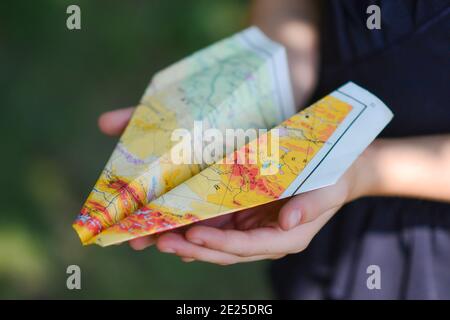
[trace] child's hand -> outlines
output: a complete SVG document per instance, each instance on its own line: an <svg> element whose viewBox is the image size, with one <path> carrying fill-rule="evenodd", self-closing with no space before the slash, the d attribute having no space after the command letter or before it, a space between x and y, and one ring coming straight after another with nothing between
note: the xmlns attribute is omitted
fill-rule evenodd
<svg viewBox="0 0 450 320"><path fill-rule="evenodd" d="M296 253L304 250L315 235L343 204L365 194L371 181L370 170L366 156L361 156L352 166L340 180L335 185L302 194L294 197L287 201L277 201L267 205L212 219L172 232L167 232L157 237L144 237L136 239L130 241L130 245L137 250L141 250L155 243L160 251L177 255L187 262L195 260L204 261L224 265L266 259L276 259L291 253ZM99 126L104 133L111 135L116 135L122 132L131 116L133 108L129 108L106 113L99 118Z"/></svg>
<svg viewBox="0 0 450 320"><path fill-rule="evenodd" d="M167 232L159 236L156 240L156 245L160 251L177 255L187 262L195 260L208 262L223 265L266 259L277 259L291 253L296 253L304 250L316 234L343 204L358 196L352 186L356 185L357 172L363 161L361 157L335 185L299 195L289 200L276 215L266 206L257 208L256 212L242 212L232 215L228 215L234 222L233 228L228 227L215 227L196 224L187 228L184 234ZM131 241L131 245L137 249L143 249L137 241ZM242 216L242 221L238 218Z"/></svg>

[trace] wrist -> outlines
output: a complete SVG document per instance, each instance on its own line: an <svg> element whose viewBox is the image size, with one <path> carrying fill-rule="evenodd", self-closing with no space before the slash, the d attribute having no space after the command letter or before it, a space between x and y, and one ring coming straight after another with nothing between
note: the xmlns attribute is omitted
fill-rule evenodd
<svg viewBox="0 0 450 320"><path fill-rule="evenodd" d="M354 200L361 197L377 195L381 193L380 188L379 170L377 167L379 163L378 159L380 155L380 152L385 142L381 139L377 139L368 146L355 162L353 166L354 174L353 183L351 187L350 197L349 201Z"/></svg>

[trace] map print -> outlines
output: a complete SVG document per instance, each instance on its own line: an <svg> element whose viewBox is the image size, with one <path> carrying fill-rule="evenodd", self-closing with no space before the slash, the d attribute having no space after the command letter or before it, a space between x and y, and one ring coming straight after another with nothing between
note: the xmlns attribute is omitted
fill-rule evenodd
<svg viewBox="0 0 450 320"><path fill-rule="evenodd" d="M216 128L222 130L230 128L271 128L295 113L295 108L292 95L284 48L266 37L259 29L252 27L189 56L155 75L135 111L131 120L82 209L73 226L84 243L90 239L202 170L206 166L202 163L181 165L172 163L169 153L176 143L170 139L173 131L178 128L192 129L194 121L201 121L204 128Z"/></svg>
<svg viewBox="0 0 450 320"><path fill-rule="evenodd" d="M288 119L270 131L264 136L258 138L261 144L270 139L271 132L278 129L279 135L279 161L271 164L279 168L276 174L264 175L260 173L266 163L263 158L255 164L226 163L222 160L200 172L188 180L169 191L114 225L110 227L91 240L103 245L116 241L120 242L140 236L161 232L202 220L252 207L280 199L287 188L297 177L319 150L324 146L340 124L352 110L352 106L332 96L327 96L310 107ZM250 149L247 144L234 153L234 159L238 159L238 151L247 156Z"/></svg>

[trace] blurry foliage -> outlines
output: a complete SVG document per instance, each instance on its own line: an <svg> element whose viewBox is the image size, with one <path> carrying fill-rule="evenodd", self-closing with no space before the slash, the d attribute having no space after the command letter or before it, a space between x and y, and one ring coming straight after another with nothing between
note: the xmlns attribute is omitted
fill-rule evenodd
<svg viewBox="0 0 450 320"><path fill-rule="evenodd" d="M0 1L0 135L1 139L0 232L0 298L270 298L264 263L247 264L229 267L222 267L200 263L184 264L178 258L158 253L154 248L136 253L126 245L102 249L94 246L83 248L71 227L71 223L114 147L116 140L100 135L96 125L97 117L103 111L135 104L139 100L153 73L190 53L245 27L247 16L247 3L243 1L219 0L101 1ZM66 289L66 266L76 264L82 268L82 291L70 291ZM77 3L81 8L82 30L69 32L66 27L66 6Z"/></svg>

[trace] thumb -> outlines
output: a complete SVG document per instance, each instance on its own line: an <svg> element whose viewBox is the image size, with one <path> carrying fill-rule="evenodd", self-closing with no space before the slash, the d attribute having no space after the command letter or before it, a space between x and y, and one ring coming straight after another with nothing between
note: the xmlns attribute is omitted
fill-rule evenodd
<svg viewBox="0 0 450 320"><path fill-rule="evenodd" d="M308 192L295 196L283 206L279 213L278 222L280 226L283 230L289 230L301 224L315 220L319 216L323 213L331 209L339 207L344 204L347 196L347 189L343 185L338 183L338 184Z"/></svg>
<svg viewBox="0 0 450 320"><path fill-rule="evenodd" d="M131 107L129 108L119 109L111 111L104 113L99 117L98 122L99 127L102 132L108 135L115 136L121 134L127 125L130 119L135 108Z"/></svg>

